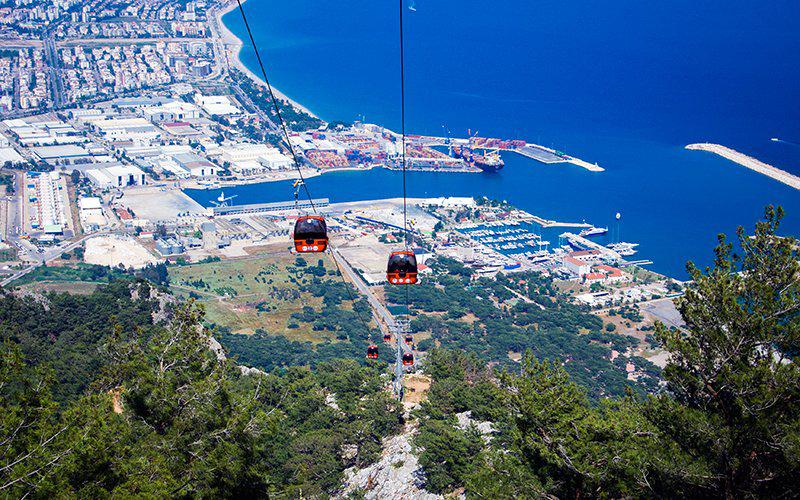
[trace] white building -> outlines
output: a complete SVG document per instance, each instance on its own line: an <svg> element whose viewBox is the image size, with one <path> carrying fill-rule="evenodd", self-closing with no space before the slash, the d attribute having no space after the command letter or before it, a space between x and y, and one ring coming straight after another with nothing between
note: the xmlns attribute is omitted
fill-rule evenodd
<svg viewBox="0 0 800 500"><path fill-rule="evenodd" d="M276 148L263 144L234 144L236 145L225 146L221 148L222 152L220 160L232 163L247 161L257 161L262 156L270 154L274 151L277 152Z"/></svg>
<svg viewBox="0 0 800 500"><path fill-rule="evenodd" d="M226 96L204 96L198 92L195 96L195 102L205 111L210 115L224 116L229 115L237 115L242 113L240 109L233 105L230 99Z"/></svg>
<svg viewBox="0 0 800 500"><path fill-rule="evenodd" d="M220 161L229 163L232 171L245 176L262 174L269 171L284 170L292 168L293 164L292 159L275 148L264 144L237 144L237 145L223 147Z"/></svg>
<svg viewBox="0 0 800 500"><path fill-rule="evenodd" d="M104 169L92 169L84 171L86 176L93 184L103 189L113 187L114 185L112 178Z"/></svg>
<svg viewBox="0 0 800 500"><path fill-rule="evenodd" d="M26 173L26 185L33 185L33 193L28 194L31 205L31 222L33 228L42 230L47 234L63 234L63 229L67 226L65 210L65 198L62 192L63 187L58 171L34 175Z"/></svg>
<svg viewBox="0 0 800 500"><path fill-rule="evenodd" d="M73 127L66 123L54 120L50 121L40 121L21 119L4 120L3 123L17 138L23 146L31 146L57 144L67 144L84 142L85 138Z"/></svg>
<svg viewBox="0 0 800 500"><path fill-rule="evenodd" d="M79 215L81 223L85 230L92 230L98 227L104 226L107 224L107 220L103 212L100 198L94 197L83 197L78 199Z"/></svg>
<svg viewBox="0 0 800 500"><path fill-rule="evenodd" d="M98 129L107 139L117 139L147 141L155 139L161 135L161 131L147 120L143 118L108 118L101 120L93 121L92 125Z"/></svg>
<svg viewBox="0 0 800 500"><path fill-rule="evenodd" d="M25 162L24 158L14 149L10 147L2 147L0 150L0 167L8 162L9 162L15 165L20 164Z"/></svg>
<svg viewBox="0 0 800 500"><path fill-rule="evenodd" d="M146 180L145 173L137 167L128 165L122 166L114 166L105 168L91 169L85 172L86 176L96 185L101 188L118 187L122 187L134 185L146 185Z"/></svg>
<svg viewBox="0 0 800 500"><path fill-rule="evenodd" d="M144 118L154 123L182 121L195 119L200 117L200 110L196 105L180 101L174 101L158 106L147 107L143 109Z"/></svg>
<svg viewBox="0 0 800 500"><path fill-rule="evenodd" d="M565 268L571 273L580 277L581 277L587 274L591 271L591 265L587 263L581 261L569 256L565 256L562 261Z"/></svg>
<svg viewBox="0 0 800 500"><path fill-rule="evenodd" d="M292 158L280 152L276 149L272 148L271 150L259 157L260 163L268 169L271 170L283 170L292 168L293 164Z"/></svg>
<svg viewBox="0 0 800 500"><path fill-rule="evenodd" d="M190 152L188 153L182 153L171 155L177 165L193 177L214 177L217 173L217 166L206 159L195 153Z"/></svg>
<svg viewBox="0 0 800 500"><path fill-rule="evenodd" d="M568 255L573 258L582 262L588 263L592 264L597 262L601 256L600 251L595 249L590 249L586 250L582 250L570 252Z"/></svg>

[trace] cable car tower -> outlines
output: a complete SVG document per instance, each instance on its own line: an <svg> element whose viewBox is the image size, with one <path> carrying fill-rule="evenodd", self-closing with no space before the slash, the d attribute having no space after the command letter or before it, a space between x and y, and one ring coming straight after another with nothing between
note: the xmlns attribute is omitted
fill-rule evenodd
<svg viewBox="0 0 800 500"><path fill-rule="evenodd" d="M410 331L410 320L406 317L401 319L395 319L394 323L389 327L394 337L396 345L396 359L394 373L394 381L393 390L398 400L402 401L404 394L404 389L403 378L406 371L403 362L404 349L403 346L406 345L402 340L408 331Z"/></svg>
<svg viewBox="0 0 800 500"><path fill-rule="evenodd" d="M292 186L294 189L294 199L295 209L299 211L299 202L300 188L305 186L305 182L301 179L298 179L293 182Z"/></svg>

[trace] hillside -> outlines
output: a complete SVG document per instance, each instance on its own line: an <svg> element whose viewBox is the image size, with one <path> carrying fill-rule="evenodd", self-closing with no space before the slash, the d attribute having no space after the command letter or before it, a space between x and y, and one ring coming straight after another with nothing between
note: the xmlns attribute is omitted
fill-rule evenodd
<svg viewBox="0 0 800 500"><path fill-rule="evenodd" d="M319 342L292 340L280 333L221 334L226 353L209 349L214 331L195 299L180 299L141 276L113 272L81 295L34 289L4 290L0 298L0 326L4 338L0 360L0 491L7 497L235 497L325 497L334 495L375 498L463 493L469 498L590 497L792 497L800 476L800 369L797 362L800 264L795 257L796 239L775 236L783 212L770 208L752 236L740 233L737 252L724 239L717 249L717 265L707 271L688 266L694 280L679 304L685 331L656 326L655 338L671 355L664 371L651 375L658 388L616 376L623 373L606 355L632 341L601 330L602 321L560 299L538 276L465 282L454 263L440 262L429 283L416 289L410 299L421 312L414 322L417 334L426 334L425 388L401 405L387 389L392 379L384 363L370 363L345 349L326 351L321 346L352 343L359 327L335 321L310 330L337 337ZM290 274L300 286L317 285L300 293L322 300L280 320L313 323L320 310L343 315L353 308L338 291L323 285L329 271L295 263L289 275L259 262L260 281L216 268L177 268L167 273L202 291L230 282L239 297L248 286L288 283ZM268 372L238 365L246 355L261 361ZM294 356L269 340L274 337L307 354ZM282 306L265 298L264 314ZM152 268L144 273L156 281L165 274ZM277 354L292 362L275 363Z"/></svg>

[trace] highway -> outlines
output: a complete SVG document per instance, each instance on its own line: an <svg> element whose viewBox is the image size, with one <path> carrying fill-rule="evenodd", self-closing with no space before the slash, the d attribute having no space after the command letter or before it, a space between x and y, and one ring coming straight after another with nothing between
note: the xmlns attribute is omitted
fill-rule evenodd
<svg viewBox="0 0 800 500"><path fill-rule="evenodd" d="M50 85L53 101L53 109L60 109L66 101L62 83L59 72L60 64L59 56L53 38L48 35L44 40L45 56L50 76Z"/></svg>
<svg viewBox="0 0 800 500"><path fill-rule="evenodd" d="M209 43L215 41L211 38L197 37L155 37L127 38L121 37L119 38L101 38L79 39L70 39L58 42L60 46L67 47L111 46L124 45L132 45L162 43L190 43L194 42Z"/></svg>

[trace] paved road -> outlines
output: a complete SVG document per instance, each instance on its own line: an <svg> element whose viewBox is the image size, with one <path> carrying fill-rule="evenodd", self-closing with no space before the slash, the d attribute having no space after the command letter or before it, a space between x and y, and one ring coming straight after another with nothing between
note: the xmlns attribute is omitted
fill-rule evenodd
<svg viewBox="0 0 800 500"><path fill-rule="evenodd" d="M82 244L86 240L92 237L116 233L116 231L103 231L83 236L77 240L70 242L64 242L54 247L49 249L38 255L34 254L33 257L38 258L37 262L25 268L20 270L0 281L0 286L5 286L27 274L38 267L54 260L60 256L63 252L69 252Z"/></svg>
<svg viewBox="0 0 800 500"><path fill-rule="evenodd" d="M349 264L336 249L332 248L331 252L345 275L356 287L359 292L366 297L371 307L375 321L379 326L382 332L393 334L393 327L396 322L394 317L390 312L375 296L370 289L355 272ZM406 345L403 338L398 338L404 352L412 352L411 346Z"/></svg>
<svg viewBox="0 0 800 500"><path fill-rule="evenodd" d="M81 47L88 46L108 46L125 45L163 43L188 43L201 42L206 43L215 41L213 38L195 37L148 37L146 38L100 38L59 40L59 46L68 47L77 46Z"/></svg>
<svg viewBox="0 0 800 500"><path fill-rule="evenodd" d="M50 85L53 101L53 108L60 109L66 101L59 70L60 68L60 59L53 38L48 36L44 40L45 56L50 75Z"/></svg>
<svg viewBox="0 0 800 500"><path fill-rule="evenodd" d="M18 49L37 48L41 48L43 44L41 40L23 39L0 38L0 44L3 48L8 49Z"/></svg>

